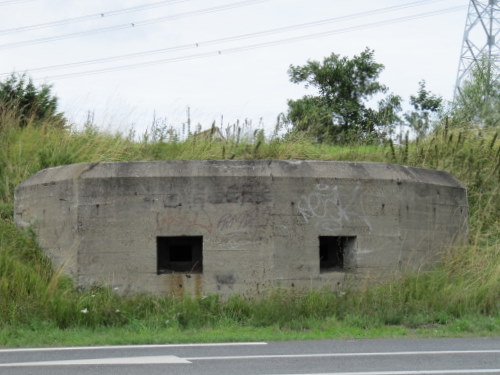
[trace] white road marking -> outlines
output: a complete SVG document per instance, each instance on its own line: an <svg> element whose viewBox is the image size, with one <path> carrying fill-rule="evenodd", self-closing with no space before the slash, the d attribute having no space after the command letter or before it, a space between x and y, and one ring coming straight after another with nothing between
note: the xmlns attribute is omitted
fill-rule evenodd
<svg viewBox="0 0 500 375"><path fill-rule="evenodd" d="M66 360L46 361L30 362L4 363L0 364L0 367L24 367L57 366L74 366L97 365L134 365L157 364L189 364L190 362L176 356L167 355L163 356L152 356L130 357L103 358L93 359Z"/></svg>
<svg viewBox="0 0 500 375"><path fill-rule="evenodd" d="M204 343L182 344L164 344L142 345L132 345L98 346L65 347L56 347L34 348L22 348L0 349L0 353L21 352L30 352L53 351L62 351L85 350L119 349L141 349L172 348L195 347L210 347L233 346L250 346L267 345L267 342L236 342L234 343Z"/></svg>
<svg viewBox="0 0 500 375"><path fill-rule="evenodd" d="M172 355L123 357L65 360L8 363L0 363L0 367L24 367L47 366L75 366L98 365L136 365L159 364L189 364L193 361L212 360L231 360L295 358L360 357L436 355L479 354L500 354L500 350L462 350L428 351L384 352L366 352L291 354L246 355L232 356L220 356L190 357L184 358ZM467 370L431 370L383 371L355 372L345 372L314 374L294 374L298 375L396 375L451 374L500 374L500 369L471 369ZM261 341L254 343L227 343L205 344L181 344L120 346L86 347L90 349L112 349L135 348L165 348L188 347L232 346L255 345L267 345ZM69 347L67 348L41 348L40 351L55 350L83 350L85 347ZM13 351L36 351L35 347L27 349L7 349L0 352Z"/></svg>
<svg viewBox="0 0 500 375"><path fill-rule="evenodd" d="M397 352L365 352L355 353L357 352L342 353L296 354L257 355L237 356L221 356L199 357L192 357L184 358L190 361L203 360L230 360L253 359L280 358L298 358L331 357L347 357L394 356L405 356L428 355L442 355L465 354L493 354L500 353L500 350L457 350L453 351L419 351Z"/></svg>
<svg viewBox="0 0 500 375"><path fill-rule="evenodd" d="M381 371L359 372L341 372L329 373L307 374L276 374L279 375L443 375L450 374L448 375L461 374L500 374L500 369L469 369L465 370L464 369L460 370L430 370L408 371Z"/></svg>

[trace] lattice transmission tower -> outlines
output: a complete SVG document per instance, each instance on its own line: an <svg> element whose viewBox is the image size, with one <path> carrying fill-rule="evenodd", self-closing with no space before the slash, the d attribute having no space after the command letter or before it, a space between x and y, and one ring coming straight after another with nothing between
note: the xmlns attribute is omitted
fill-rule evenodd
<svg viewBox="0 0 500 375"><path fill-rule="evenodd" d="M500 56L500 39L499 41L500 23L499 0L470 0L459 64L454 94L455 100L461 93L461 89L462 85L467 79L472 70L481 63L483 58L487 58L487 77L491 80L498 79Z"/></svg>

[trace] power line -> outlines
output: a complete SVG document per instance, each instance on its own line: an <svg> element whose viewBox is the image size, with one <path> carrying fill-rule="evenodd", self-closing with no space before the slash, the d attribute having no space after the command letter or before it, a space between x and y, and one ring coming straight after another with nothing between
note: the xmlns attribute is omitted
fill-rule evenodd
<svg viewBox="0 0 500 375"><path fill-rule="evenodd" d="M325 37L333 35L363 30L375 27L380 27L397 23L429 17L457 11L465 9L463 5L410 16L400 17L392 19L350 27L309 34L266 42L258 43L240 47L236 47L224 50L216 50L208 52L172 58L156 60L145 62L92 70L43 77L43 79L48 80L62 79L112 72L131 69L170 63L194 60L226 54L233 54L263 48L270 47L307 40Z"/></svg>
<svg viewBox="0 0 500 375"><path fill-rule="evenodd" d="M4 1L0 1L0 6L14 5L22 3L36 1L34 0L6 0Z"/></svg>
<svg viewBox="0 0 500 375"><path fill-rule="evenodd" d="M130 22L123 24L107 27L53 36L10 43L0 44L0 49L4 49L20 47L61 40L70 38L95 34L132 28L168 21L175 20L187 17L206 14L228 10L251 5L258 3L266 2L272 0L246 0L215 7L207 8L161 17L140 21Z"/></svg>
<svg viewBox="0 0 500 375"><path fill-rule="evenodd" d="M96 64L115 61L144 56L171 52L209 46L264 36L324 25L341 21L353 19L367 16L395 11L417 6L430 2L445 1L443 0L420 0L409 3L366 11L343 16L336 17L305 23L245 34L205 41L196 43L191 43L158 49L132 53L109 57L82 61L72 63L60 64L49 66L27 69L24 71L29 72L43 71L69 68L79 66ZM1 73L0 76L8 75L12 73Z"/></svg>
<svg viewBox="0 0 500 375"><path fill-rule="evenodd" d="M76 17L69 18L48 22L0 30L0 35L10 34L27 31L36 30L53 27L61 26L74 23L82 22L94 19L99 19L130 13L162 7L186 2L194 0L167 0L163 1L155 2L132 7L95 13ZM21 0L21 2L33 1L35 0Z"/></svg>

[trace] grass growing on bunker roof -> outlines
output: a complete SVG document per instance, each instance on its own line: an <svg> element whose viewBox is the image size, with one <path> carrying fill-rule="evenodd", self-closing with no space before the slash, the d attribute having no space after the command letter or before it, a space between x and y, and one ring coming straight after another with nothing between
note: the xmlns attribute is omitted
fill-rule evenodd
<svg viewBox="0 0 500 375"><path fill-rule="evenodd" d="M3 112L0 116L0 345L15 346L25 345L96 344L252 340L340 337L389 337L407 335L498 335L500 331L500 194L500 141L496 132L470 128L441 128L420 142L408 142L399 147L392 144L334 146L316 144L303 136L267 139L257 131L249 138L230 137L227 141L194 136L182 141L146 135L140 140L128 135L106 133L89 126L82 130L55 128L49 123L21 127L15 113ZM337 293L325 290L300 293L275 290L254 298L235 296L223 301L216 294L201 297L163 298L144 295L122 298L104 286L97 286L89 290L76 290L70 279L51 268L50 263L39 249L31 233L19 230L13 223L13 193L16 185L41 169L64 164L83 162L144 160L186 160L191 159L302 159L388 162L449 171L467 186L470 209L470 244L448 251L434 270L397 277L385 284Z"/></svg>

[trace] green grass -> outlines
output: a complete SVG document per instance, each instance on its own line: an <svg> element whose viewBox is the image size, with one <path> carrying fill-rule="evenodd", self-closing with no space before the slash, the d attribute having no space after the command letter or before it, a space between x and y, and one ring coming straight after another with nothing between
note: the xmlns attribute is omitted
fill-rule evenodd
<svg viewBox="0 0 500 375"><path fill-rule="evenodd" d="M500 335L500 195L500 141L495 131L482 131L472 128L441 128L420 143L408 142L398 147L391 144L338 146L318 145L301 136L265 140L259 131L250 139L242 140L236 137L223 141L192 137L185 141L164 141L165 137L156 133L137 141L130 136L103 133L91 127L79 132L69 129L54 128L48 122L21 127L14 113L0 113L0 346L29 346L261 340L419 336ZM298 294L277 289L257 299L237 296L224 300L215 295L201 297L165 298L146 296L118 297L104 286L82 291L76 290L68 278L53 271L49 262L38 248L32 234L20 231L13 223L13 192L16 185L40 169L63 164L94 161L142 160L180 160L185 159L304 159L370 161L389 162L448 171L467 185L470 208L470 243L448 251L434 270L401 276L385 284L337 293L325 290Z"/></svg>
<svg viewBox="0 0 500 375"><path fill-rule="evenodd" d="M431 324L417 328L411 328L402 326L386 325L375 326L366 328L354 325L349 321L345 322L331 318L318 321L309 328L298 330L282 328L276 325L261 327L244 326L235 324L221 324L216 327L205 327L197 329L168 328L159 330L154 328L129 325L124 327L90 328L75 327L64 329L48 324L35 326L11 326L0 329L0 342L11 347L79 346L102 345L127 345L205 342L234 342L303 340L322 339L362 339L408 337L453 337L496 336L500 328L500 320L496 318L475 316L458 319L447 325Z"/></svg>

